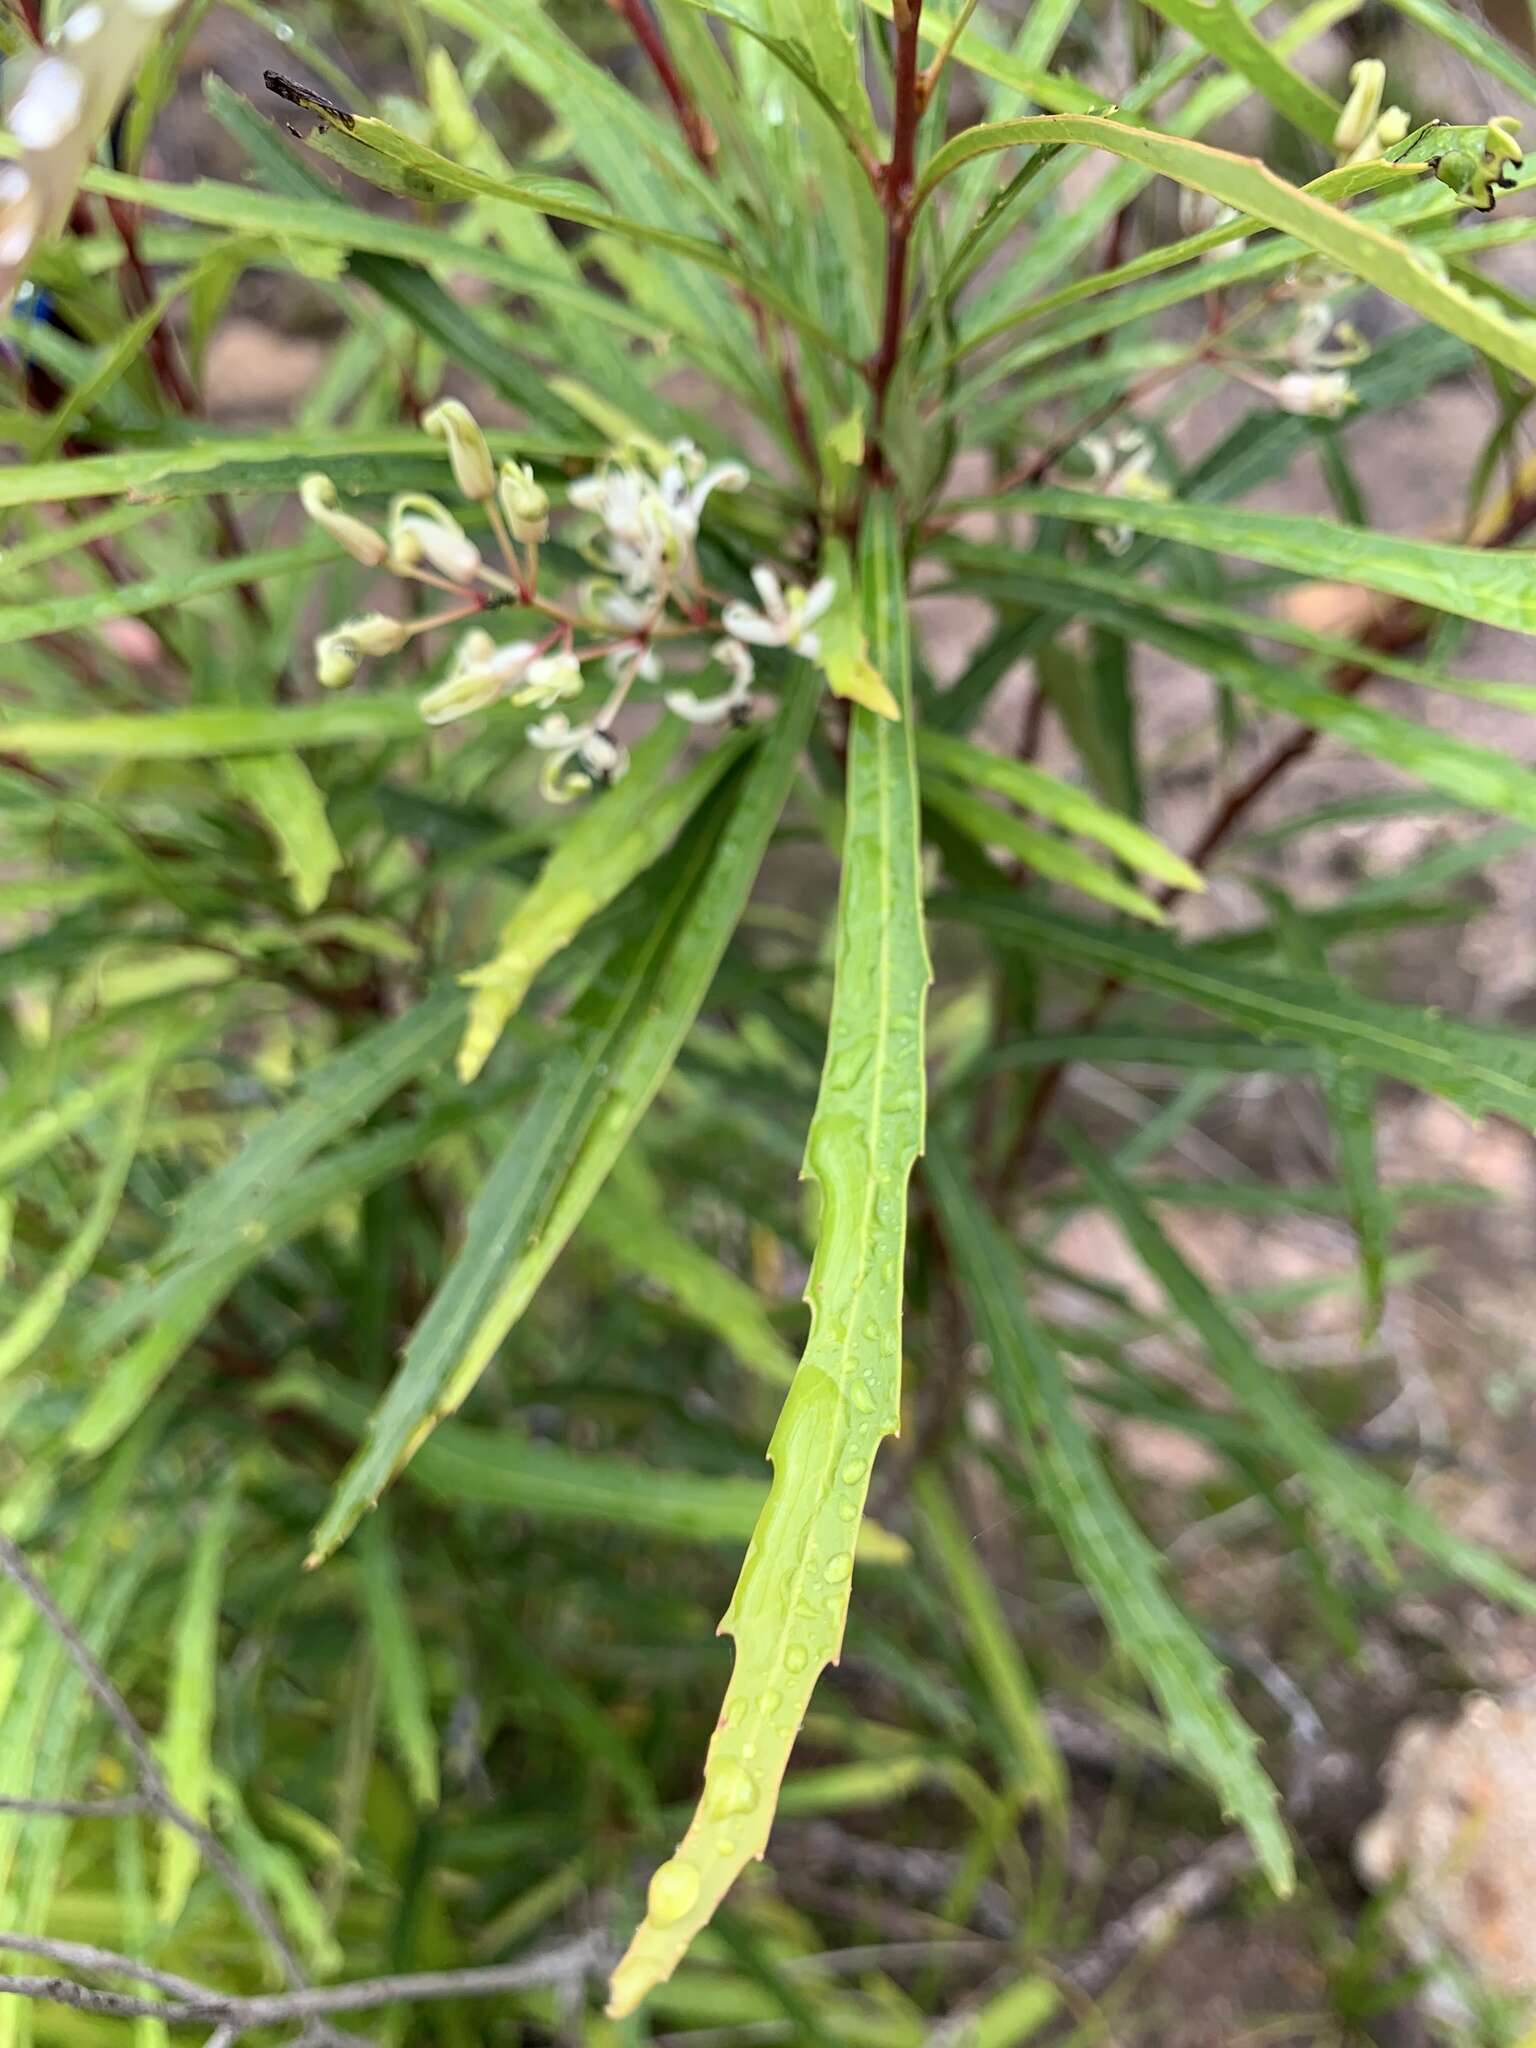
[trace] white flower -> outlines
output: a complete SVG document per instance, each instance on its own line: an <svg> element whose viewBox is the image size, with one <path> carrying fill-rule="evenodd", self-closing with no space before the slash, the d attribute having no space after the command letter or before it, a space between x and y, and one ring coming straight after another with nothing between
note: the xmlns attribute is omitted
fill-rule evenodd
<svg viewBox="0 0 1536 2048"><path fill-rule="evenodd" d="M344 622L333 630L318 637L315 643L316 675L323 688L338 688L352 681L363 659L397 652L411 638L411 628L405 623L381 613L370 613Z"/></svg>
<svg viewBox="0 0 1536 2048"><path fill-rule="evenodd" d="M558 653L541 655L527 666L522 685L513 693L511 701L518 706L532 706L545 711L560 701L579 694L583 686L583 676L580 662L569 650Z"/></svg>
<svg viewBox="0 0 1536 2048"><path fill-rule="evenodd" d="M699 725L721 723L745 713L750 704L755 665L747 646L736 640L722 638L711 650L713 658L726 670L731 680L726 691L703 700L690 688L679 688L666 693L664 701L668 709L687 722Z"/></svg>
<svg viewBox="0 0 1536 2048"><path fill-rule="evenodd" d="M459 585L471 582L481 567L481 553L442 503L425 494L407 493L396 498L392 507L390 530L390 564L403 573L415 568L424 560L442 576Z"/></svg>
<svg viewBox="0 0 1536 2048"><path fill-rule="evenodd" d="M660 657L655 647L646 641L638 639L610 651L605 661L605 670L614 683L627 688L637 681L652 685L661 680L664 672Z"/></svg>
<svg viewBox="0 0 1536 2048"><path fill-rule="evenodd" d="M755 645L790 648L813 660L820 654L820 637L809 629L828 611L837 593L834 579L821 577L808 588L793 584L785 588L773 570L760 564L750 572L761 603L760 611L737 599L725 605L721 620L727 634L735 639Z"/></svg>
<svg viewBox="0 0 1536 2048"><path fill-rule="evenodd" d="M1093 468L1093 487L1102 494L1154 502L1164 502L1170 495L1167 483L1151 474L1157 453L1149 435L1139 427L1120 428L1112 437L1089 435L1078 444L1080 453L1086 457ZM1131 528L1123 526L1094 527L1095 536L1111 553L1125 553L1135 537Z"/></svg>
<svg viewBox="0 0 1536 2048"><path fill-rule="evenodd" d="M1272 385L1270 394L1281 409L1292 414L1338 420L1358 401L1349 377L1344 371L1295 371L1286 373Z"/></svg>
<svg viewBox="0 0 1536 2048"><path fill-rule="evenodd" d="M652 476L634 460L619 460L570 485L569 503L600 518L603 530L603 560L633 595L659 593L673 582L696 583L695 545L705 505L715 489L743 489L750 478L744 466L733 461L706 466L690 442L678 442L658 476Z"/></svg>
<svg viewBox="0 0 1536 2048"><path fill-rule="evenodd" d="M529 744L549 755L541 772L540 789L547 801L566 803L596 786L606 787L621 778L629 766L627 751L596 723L573 727L563 713L555 712L528 730Z"/></svg>
<svg viewBox="0 0 1536 2048"><path fill-rule="evenodd" d="M419 708L426 723L441 725L480 711L522 684L540 653L539 642L515 641L498 645L488 632L476 627L462 638L448 677L422 697Z"/></svg>

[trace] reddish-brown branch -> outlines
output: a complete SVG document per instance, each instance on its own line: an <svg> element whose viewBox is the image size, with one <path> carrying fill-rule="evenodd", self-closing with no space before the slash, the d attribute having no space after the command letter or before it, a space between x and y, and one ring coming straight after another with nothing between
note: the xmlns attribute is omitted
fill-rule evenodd
<svg viewBox="0 0 1536 2048"><path fill-rule="evenodd" d="M627 24L647 57L673 110L691 153L707 175L715 176L717 143L712 128L694 103L645 0L609 0L609 5ZM820 464L809 412L782 335L761 304L744 288L740 295L751 316L760 347L773 366L779 382L787 422L794 444L813 485L819 476Z"/></svg>
<svg viewBox="0 0 1536 2048"><path fill-rule="evenodd" d="M665 42L645 0L608 0L612 10L626 22L649 60L660 84L671 104L690 150L701 167L712 174L717 144L712 128L695 104L673 61Z"/></svg>
<svg viewBox="0 0 1536 2048"><path fill-rule="evenodd" d="M881 339L868 371L873 392L873 420L867 455L867 469L872 480L881 481L889 474L881 440L890 389L899 358L904 326L914 209L916 138L924 101L919 63L919 30L922 0L907 0L896 8L891 157L879 180L879 192L886 221L886 259Z"/></svg>

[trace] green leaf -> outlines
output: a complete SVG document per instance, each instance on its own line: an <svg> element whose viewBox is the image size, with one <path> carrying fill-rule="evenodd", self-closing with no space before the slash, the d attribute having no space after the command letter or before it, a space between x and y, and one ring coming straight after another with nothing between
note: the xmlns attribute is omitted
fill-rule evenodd
<svg viewBox="0 0 1536 2048"><path fill-rule="evenodd" d="M879 492L868 509L861 561L866 623L873 654L903 713L897 724L861 708L853 713L848 762L847 817L833 1003L821 1089L807 1144L806 1170L822 1191L822 1214L808 1287L812 1332L770 1445L773 1483L722 1629L736 1641L735 1665L705 1766L701 1804L674 1856L652 1876L646 1916L613 1976L608 2012L621 2018L670 1975L748 1861L765 1848L784 1771L816 1680L840 1652L857 1529L878 1444L899 1425L902 1288L908 1178L922 1143L924 1114L923 1015L929 972L923 931L916 773L912 741L910 659L902 539L890 499Z"/></svg>
<svg viewBox="0 0 1536 2048"><path fill-rule="evenodd" d="M1330 1054L1317 1055L1318 1078L1333 1135L1336 1169L1342 1182L1357 1240L1361 1274L1364 1335L1375 1334L1384 1304L1386 1269L1391 1250L1393 1209L1378 1174L1376 1139L1377 1086L1374 1077L1347 1066ZM1326 948L1320 938L1279 891L1269 886L1264 892L1279 924L1288 962L1299 971L1319 976L1327 974Z"/></svg>
<svg viewBox="0 0 1536 2048"><path fill-rule="evenodd" d="M478 1075L540 970L572 941L584 925L658 858L751 740L748 734L728 736L679 778L667 779L687 730L680 720L665 717L635 750L628 773L617 785L586 806L559 839L548 861L501 931L493 958L461 978L472 991L467 1022L457 1061L459 1078L468 1083Z"/></svg>
<svg viewBox="0 0 1536 2048"><path fill-rule="evenodd" d="M878 666L871 661L858 584L847 545L839 538L830 538L823 548L822 571L836 583L836 594L818 629L821 642L819 662L835 695L891 720L901 717L899 706Z"/></svg>
<svg viewBox="0 0 1536 2048"><path fill-rule="evenodd" d="M232 1473L220 1483L194 1537L171 1646L171 1678L161 1750L162 1766L170 1791L199 1822L208 1818L213 1781L212 1741L217 1691L219 1610L226 1555L233 1529L239 1486ZM199 1847L182 1829L167 1821L161 1823L157 1907L162 1924L173 1927L181 1917L199 1865Z"/></svg>
<svg viewBox="0 0 1536 2048"><path fill-rule="evenodd" d="M1536 1130L1536 1045L1527 1039L1445 1019L1434 1012L1361 997L1332 982L1241 969L1157 934L1126 931L1080 921L1009 896L987 894L938 896L933 911L975 925L1001 943L1043 953L1050 959L1180 998L1261 1034L1306 1043L1449 1100L1473 1117L1498 1111Z"/></svg>
<svg viewBox="0 0 1536 2048"><path fill-rule="evenodd" d="M521 1126L498 1159L470 1212L464 1246L408 1343L402 1365L316 1531L313 1556L320 1560L338 1545L439 1419L461 1405L568 1240L676 1059L738 920L790 784L814 711L814 690L808 672L798 668L790 690L735 791L724 791L730 818L716 838L719 804L692 827L657 885L663 890L655 912L620 951L576 1010L574 1039L554 1060Z"/></svg>
<svg viewBox="0 0 1536 2048"><path fill-rule="evenodd" d="M323 795L306 765L293 752L227 759L221 770L226 784L257 813L277 849L283 873L289 879L297 908L305 915L317 910L328 894L332 880L343 865L343 856L330 826Z"/></svg>
<svg viewBox="0 0 1536 2048"><path fill-rule="evenodd" d="M386 1719L417 1806L434 1808L440 1799L439 1744L431 1716L429 1686L421 1645L406 1602L397 1555L387 1517L382 1512L371 1519L359 1546L359 1562L365 1611L379 1672Z"/></svg>
<svg viewBox="0 0 1536 2048"><path fill-rule="evenodd" d="M1459 1537L1390 1480L1335 1446L1280 1373L1258 1358L1248 1340L1164 1234L1126 1180L1090 1146L1066 1132L1062 1138L1079 1173L1116 1222L1169 1301L1200 1338L1208 1360L1262 1432L1270 1452L1287 1475L1300 1479L1316 1512L1391 1576L1388 1533L1398 1536L1482 1592L1525 1611L1536 1611L1536 1584L1484 1546Z"/></svg>
<svg viewBox="0 0 1536 2048"><path fill-rule="evenodd" d="M1338 104L1288 65L1231 0L1149 0L1156 11L1250 83L1272 105L1312 138L1329 146L1340 110Z"/></svg>
<svg viewBox="0 0 1536 2048"><path fill-rule="evenodd" d="M877 141L875 124L861 74L857 40L840 0L765 0L782 39L805 52L808 67L826 99L836 109L840 124L872 149Z"/></svg>
<svg viewBox="0 0 1536 2048"><path fill-rule="evenodd" d="M360 741L427 737L416 696L355 696L333 697L314 704L261 707L220 706L173 712L98 716L72 719L0 721L0 747L31 760L90 759L195 760L222 755L263 754L293 747L345 745Z"/></svg>
<svg viewBox="0 0 1536 2048"><path fill-rule="evenodd" d="M1226 1813L1247 1831L1273 1888L1286 1895L1294 1884L1294 1863L1276 1792L1256 1762L1256 1741L1225 1697L1225 1672L1164 1586L1162 1559L1127 1511L1104 1470L1093 1439L1076 1413L1067 1369L1048 1335L1025 1307L1017 1256L966 1181L948 1143L935 1140L925 1170L925 1182L934 1198L956 1277L978 1337L987 1345L994 1384L1039 1504L1049 1516L1118 1645L1139 1670L1163 1710L1173 1751L1211 1786Z"/></svg>
<svg viewBox="0 0 1536 2048"><path fill-rule="evenodd" d="M1452 280L1439 260L1354 215L1348 214L1283 181L1255 159L1240 157L1189 139L1133 128L1107 118L1072 114L1030 117L980 126L953 138L932 158L918 192L919 204L960 166L992 151L1064 141L1090 144L1201 191L1296 239L1509 368L1536 379L1536 331L1510 317L1497 303Z"/></svg>
<svg viewBox="0 0 1536 2048"><path fill-rule="evenodd" d="M919 1471L913 1486L924 1534L938 1562L949 1595L1009 1746L1002 1761L1020 1795L1048 1808L1062 1809L1068 1793L1064 1773L1036 1688L992 1582L979 1563L973 1543L964 1530L949 1494L932 1471Z"/></svg>
<svg viewBox="0 0 1536 2048"><path fill-rule="evenodd" d="M0 1381L17 1371L42 1344L62 1313L71 1292L92 1265L112 1225L141 1139L152 1070L148 1064L136 1064L129 1069L130 1099L111 1150L105 1157L89 1211L53 1266L34 1285L23 1307L0 1332ZM4 1250L0 1247L0 1280L5 1270ZM5 1235L9 1236L7 1211Z"/></svg>
<svg viewBox="0 0 1536 2048"><path fill-rule="evenodd" d="M1058 882L1157 925L1166 921L1164 913L1154 901L1070 843L1033 828L1014 815L936 775L923 780L924 803L982 845L1002 848L1046 879Z"/></svg>
<svg viewBox="0 0 1536 2048"><path fill-rule="evenodd" d="M1489 31L1477 16L1450 5L1447 0L1388 0L1388 4L1514 90L1527 104L1536 105L1536 73L1511 45Z"/></svg>
<svg viewBox="0 0 1536 2048"><path fill-rule="evenodd" d="M263 1212L305 1166L339 1135L359 1124L415 1077L437 1066L452 1043L464 1011L464 997L452 987L435 989L401 1016L375 1026L306 1072L292 1100L256 1130L232 1158L195 1186L179 1205L173 1228L159 1257L160 1265L215 1256L260 1229Z"/></svg>
<svg viewBox="0 0 1536 2048"><path fill-rule="evenodd" d="M1099 802L1089 793L1034 765L992 752L967 741L924 727L919 730L917 744L919 764L961 783L976 784L1013 801L1062 828L1100 843L1133 870L1182 890L1203 890L1204 878L1179 855L1131 819Z"/></svg>
<svg viewBox="0 0 1536 2048"><path fill-rule="evenodd" d="M685 1542L740 1544L750 1535L762 1510L766 1487L758 1477L708 1476L681 1470L660 1470L628 1457L572 1451L559 1444L532 1441L516 1431L473 1428L452 1421L439 1426L414 1455L407 1469L407 1482L448 1507L462 1502L525 1514L537 1520L608 1525ZM346 1382L303 1375L284 1382L282 1391L330 1416L350 1433L361 1433L368 1419L368 1406ZM868 1519L860 1527L859 1561L887 1565L907 1562L910 1554L904 1539Z"/></svg>
<svg viewBox="0 0 1536 2048"><path fill-rule="evenodd" d="M987 501L988 508L1101 525L1123 525L1137 533L1262 563L1305 577L1358 584L1450 614L1521 633L1536 633L1536 590L1525 554L1403 538L1300 515L1173 501L1158 502L1056 488L1042 488Z"/></svg>
<svg viewBox="0 0 1536 2048"><path fill-rule="evenodd" d="M672 1226L665 1217L662 1191L634 1155L618 1161L612 1176L591 1206L582 1233L623 1268L668 1291L694 1320L714 1333L748 1369L774 1384L785 1385L793 1375L794 1359L776 1333L759 1297L746 1282Z"/></svg>

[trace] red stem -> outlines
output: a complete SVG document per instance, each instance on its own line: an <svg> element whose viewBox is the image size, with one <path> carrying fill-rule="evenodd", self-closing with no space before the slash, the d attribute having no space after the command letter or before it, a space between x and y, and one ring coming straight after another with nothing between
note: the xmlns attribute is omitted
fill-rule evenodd
<svg viewBox="0 0 1536 2048"><path fill-rule="evenodd" d="M696 106L673 62L669 51L645 0L609 0L610 7L625 20L650 61L659 82L671 103L690 150L702 168L713 174L716 141L711 128Z"/></svg>
<svg viewBox="0 0 1536 2048"><path fill-rule="evenodd" d="M892 153L880 179L879 191L887 225L884 306L881 341L868 371L874 394L873 423L866 465L872 480L885 481L889 475L881 440L891 382L898 362L903 333L914 210L916 139L924 101L919 63L919 28L922 0L907 0L904 14L898 4L894 65Z"/></svg>

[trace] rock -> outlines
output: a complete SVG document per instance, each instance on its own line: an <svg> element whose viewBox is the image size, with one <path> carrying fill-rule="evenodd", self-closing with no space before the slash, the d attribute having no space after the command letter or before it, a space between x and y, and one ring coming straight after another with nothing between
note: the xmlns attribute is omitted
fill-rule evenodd
<svg viewBox="0 0 1536 2048"><path fill-rule="evenodd" d="M1375 1889L1401 1882L1402 1894L1390 1911L1394 1931L1417 1961L1432 1966L1459 1963L1495 1996L1536 1999L1536 1698L1504 1704L1486 1696L1471 1700L1452 1724L1412 1721L1399 1732L1384 1769L1387 1802L1356 1838L1356 1862L1364 1880Z"/></svg>

